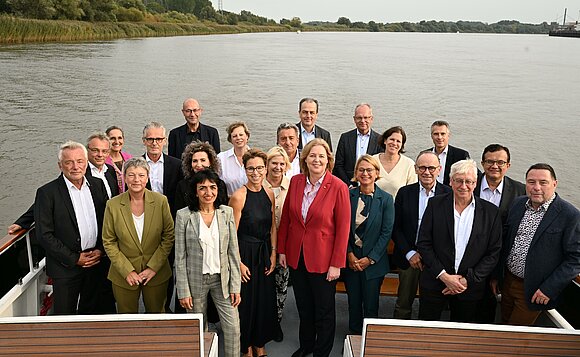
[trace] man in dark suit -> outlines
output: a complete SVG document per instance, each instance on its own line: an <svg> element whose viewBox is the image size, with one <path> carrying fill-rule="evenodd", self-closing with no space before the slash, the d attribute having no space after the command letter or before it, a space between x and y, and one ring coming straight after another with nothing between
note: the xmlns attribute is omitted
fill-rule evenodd
<svg viewBox="0 0 580 357"><path fill-rule="evenodd" d="M437 120L431 126L431 136L434 146L430 150L436 153L439 157L442 169L437 179L437 181L446 185L449 185L450 179L450 168L455 162L466 159L470 157L469 153L465 150L449 145L449 139L451 135L449 124L448 122L441 120Z"/></svg>
<svg viewBox="0 0 580 357"><path fill-rule="evenodd" d="M101 180L84 176L88 162L86 148L81 144L69 141L61 146L59 153L59 167L62 173L57 179L39 188L36 193L34 214L38 239L46 251L47 261L47 273L53 280L54 314L89 314L97 312L100 295L99 290L105 278L99 268L101 258L104 253L101 236L102 223L107 197L106 190Z"/></svg>
<svg viewBox="0 0 580 357"><path fill-rule="evenodd" d="M209 143L214 149L216 153L220 153L220 144L219 135L217 129L207 125L202 124L200 120L203 110L196 99L188 98L183 102L182 113L186 120L185 124L171 130L169 134L168 153L171 156L180 159L184 150L187 145L194 140Z"/></svg>
<svg viewBox="0 0 580 357"><path fill-rule="evenodd" d="M146 152L143 156L150 166L149 179L146 188L162 194L166 196L170 207L171 214L174 220L176 215L175 196L178 182L183 179L183 174L181 164L181 160L163 153L163 148L166 142L166 132L164 126L157 122L151 122L144 127L143 134L143 142L146 148ZM171 302L174 291L174 279L171 278L168 285L167 296L165 307L165 311L169 312L172 311L170 307ZM175 250L173 246L168 259L173 271L174 270Z"/></svg>
<svg viewBox="0 0 580 357"><path fill-rule="evenodd" d="M501 313L503 323L518 325L532 325L542 311L554 308L561 293L580 272L580 211L556 194L557 181L554 169L549 164L539 163L531 166L526 173L526 197L517 198L510 210L504 231L504 241L499 269L503 275Z"/></svg>
<svg viewBox="0 0 580 357"><path fill-rule="evenodd" d="M302 98L299 103L299 112L300 122L296 124L299 129L299 136L298 149L301 150L310 141L315 138L320 138L326 141L332 151L331 137L329 132L316 124L319 106L317 100L312 98Z"/></svg>
<svg viewBox="0 0 580 357"><path fill-rule="evenodd" d="M181 160L163 153L163 149L166 142L166 132L164 126L157 122L151 122L144 127L142 140L146 148L146 152L143 156L150 166L150 176L147 184L147 188L155 192L159 192L167 197L170 206L172 217L175 218L176 211L175 202L175 194L178 182L183 179L183 174L181 166Z"/></svg>
<svg viewBox="0 0 580 357"><path fill-rule="evenodd" d="M423 265L422 259L416 248L417 234L425 209L430 198L452 191L449 187L437 182L436 179L441 169L438 156L431 151L423 151L417 156L415 167L419 182L405 186L399 189L395 202L395 220L392 237L395 244L393 255L393 262L399 269L399 279L398 296L394 311L394 318L403 319L410 319L412 314L412 305L415 298Z"/></svg>
<svg viewBox="0 0 580 357"><path fill-rule="evenodd" d="M354 174L354 167L358 158L364 154L374 155L382 151L378 141L380 135L371 128L373 120L372 107L366 103L361 103L356 106L353 118L357 128L341 134L335 156L335 165L333 170L333 174L338 177L350 187L352 184L351 180Z"/></svg>
<svg viewBox="0 0 580 357"><path fill-rule="evenodd" d="M484 295L487 279L494 269L498 261L501 248L501 222L498 209L493 204L472 195L477 181L477 165L472 159L458 161L453 165L450 172L452 193L444 194L430 199L421 222L417 244L417 249L423 260L424 268L420 278L420 299L419 320L440 320L443 309L449 304L451 314L451 321L462 322L475 322L478 305Z"/></svg>
<svg viewBox="0 0 580 357"><path fill-rule="evenodd" d="M87 142L88 158L88 164L86 172L86 176L91 176L102 180L105 186L109 198L119 195L119 190L116 173L113 167L105 163L105 161L109 154L110 150L110 139L103 133L95 133L89 137Z"/></svg>
<svg viewBox="0 0 580 357"><path fill-rule="evenodd" d="M499 144L490 144L483 151L481 164L485 173L478 175L478 182L474 192L475 195L496 205L499 209L502 225L506 222L509 210L515 198L525 194L525 187L523 183L509 178L506 174L510 166L510 152L508 148ZM485 296L478 311L478 323L494 323L495 319L497 302L496 298L491 289L486 289Z"/></svg>

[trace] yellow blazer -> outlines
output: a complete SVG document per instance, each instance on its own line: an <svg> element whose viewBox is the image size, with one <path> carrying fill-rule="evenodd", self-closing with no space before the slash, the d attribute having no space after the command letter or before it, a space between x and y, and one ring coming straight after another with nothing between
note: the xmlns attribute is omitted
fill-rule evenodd
<svg viewBox="0 0 580 357"><path fill-rule="evenodd" d="M130 272L134 270L139 273L149 267L157 274L146 284L154 286L161 284L171 278L172 273L168 258L174 243L174 225L167 199L164 195L150 191L146 189L144 195L144 225L142 239L140 243L135 227L130 206L130 197L128 192L123 193L109 200L106 206L102 237L105 250L111 261L111 266L107 278L114 284L127 289L136 290L139 286L131 286L127 283L126 278Z"/></svg>

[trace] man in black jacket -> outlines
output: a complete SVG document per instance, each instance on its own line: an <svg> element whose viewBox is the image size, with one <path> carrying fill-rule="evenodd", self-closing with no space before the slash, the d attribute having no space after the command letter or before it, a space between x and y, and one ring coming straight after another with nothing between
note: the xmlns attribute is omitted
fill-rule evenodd
<svg viewBox="0 0 580 357"><path fill-rule="evenodd" d="M184 125L178 127L171 130L169 134L168 147L168 154L173 157L180 159L184 150L187 145L194 140L209 143L214 149L216 153L220 153L220 141L217 129L207 125L202 124L200 120L203 110L196 99L188 98L183 102L182 113L186 121Z"/></svg>
<svg viewBox="0 0 580 357"><path fill-rule="evenodd" d="M470 157L469 153L465 150L449 145L449 139L451 135L449 123L443 120L439 120L432 123L431 128L431 136L434 146L430 150L436 153L439 157L442 169L437 179L437 181L446 185L450 185L450 171L451 167L455 162L466 159Z"/></svg>

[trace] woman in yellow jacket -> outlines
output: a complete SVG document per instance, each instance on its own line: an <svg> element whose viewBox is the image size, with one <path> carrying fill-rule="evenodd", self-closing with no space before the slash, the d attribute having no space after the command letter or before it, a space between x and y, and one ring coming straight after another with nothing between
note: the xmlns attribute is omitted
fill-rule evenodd
<svg viewBox="0 0 580 357"><path fill-rule="evenodd" d="M143 158L131 158L124 164L123 172L128 191L107 201L103 226L103 243L105 250L111 261L108 279L112 281L114 295L117 302L118 313L137 313L139 308L139 297L142 292L145 308L148 313L157 313L164 312L167 284L172 275L171 269L167 259L174 242L174 226L166 196L145 189L149 174L149 166Z"/></svg>

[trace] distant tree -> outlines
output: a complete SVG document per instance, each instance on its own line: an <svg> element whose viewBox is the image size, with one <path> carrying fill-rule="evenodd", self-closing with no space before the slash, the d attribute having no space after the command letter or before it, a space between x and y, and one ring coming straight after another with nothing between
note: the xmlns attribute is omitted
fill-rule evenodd
<svg viewBox="0 0 580 357"><path fill-rule="evenodd" d="M54 7L56 12L53 18L55 19L68 20L80 20L84 14L84 13L80 6L80 0L54 0Z"/></svg>
<svg viewBox="0 0 580 357"><path fill-rule="evenodd" d="M290 24L290 20L285 18L281 18L279 23L281 24L279 25L288 25Z"/></svg>
<svg viewBox="0 0 580 357"><path fill-rule="evenodd" d="M196 0L165 0L165 2L167 10L193 14L195 9L196 4Z"/></svg>
<svg viewBox="0 0 580 357"><path fill-rule="evenodd" d="M114 0L82 0L80 5L83 10L84 14L82 20L99 22L116 21L116 17L113 12L116 7Z"/></svg>
<svg viewBox="0 0 580 357"><path fill-rule="evenodd" d="M237 25L239 21L238 15L234 13L231 13L227 14L227 21L229 25Z"/></svg>
<svg viewBox="0 0 580 357"><path fill-rule="evenodd" d="M215 14L215 10L210 0L195 0L195 3L194 14L200 18L202 18L201 16L202 12L205 12L205 15L210 15L211 17L206 18L209 19L213 18L213 13L214 14ZM210 9L205 9L208 8Z"/></svg>
<svg viewBox="0 0 580 357"><path fill-rule="evenodd" d="M337 19L337 24L342 25L347 25L345 26L349 27L351 26L351 22L349 18L345 17L339 17L338 21Z"/></svg>
<svg viewBox="0 0 580 357"><path fill-rule="evenodd" d="M11 8L15 15L23 17L41 19L52 19L56 15L57 11L54 6L53 2L50 0L8 0L8 4Z"/></svg>
<svg viewBox="0 0 580 357"><path fill-rule="evenodd" d="M145 5L144 5L142 0L117 0L117 4L122 7L129 9L133 8L137 9L141 12L145 11L146 10Z"/></svg>
<svg viewBox="0 0 580 357"><path fill-rule="evenodd" d="M196 14L200 19L209 20L215 19L216 15L216 13L215 9L211 6L207 6L203 8L202 8L199 14Z"/></svg>
<svg viewBox="0 0 580 357"><path fill-rule="evenodd" d="M147 11L154 14L157 14L166 12L167 9L161 4L159 2L153 1L149 1L151 2L147 2L146 7Z"/></svg>
<svg viewBox="0 0 580 357"><path fill-rule="evenodd" d="M144 17L144 14L138 9L134 7L128 8L122 7L118 7L114 12L115 15L117 19L117 21L124 22L138 22L143 21Z"/></svg>
<svg viewBox="0 0 580 357"><path fill-rule="evenodd" d="M404 28L398 23L393 23L391 24L386 24L385 27L385 31L390 32L403 32L404 30Z"/></svg>
<svg viewBox="0 0 580 357"><path fill-rule="evenodd" d="M378 32L379 30L379 26L376 22L372 21L369 21L368 26L369 31L372 32Z"/></svg>
<svg viewBox="0 0 580 357"><path fill-rule="evenodd" d="M292 27L297 28L301 28L302 25L301 20L299 17L293 17L291 21L290 19L289 25Z"/></svg>
<svg viewBox="0 0 580 357"><path fill-rule="evenodd" d="M367 24L363 22L357 21L358 22L354 22L351 24L351 28L365 29L369 29L368 28Z"/></svg>

